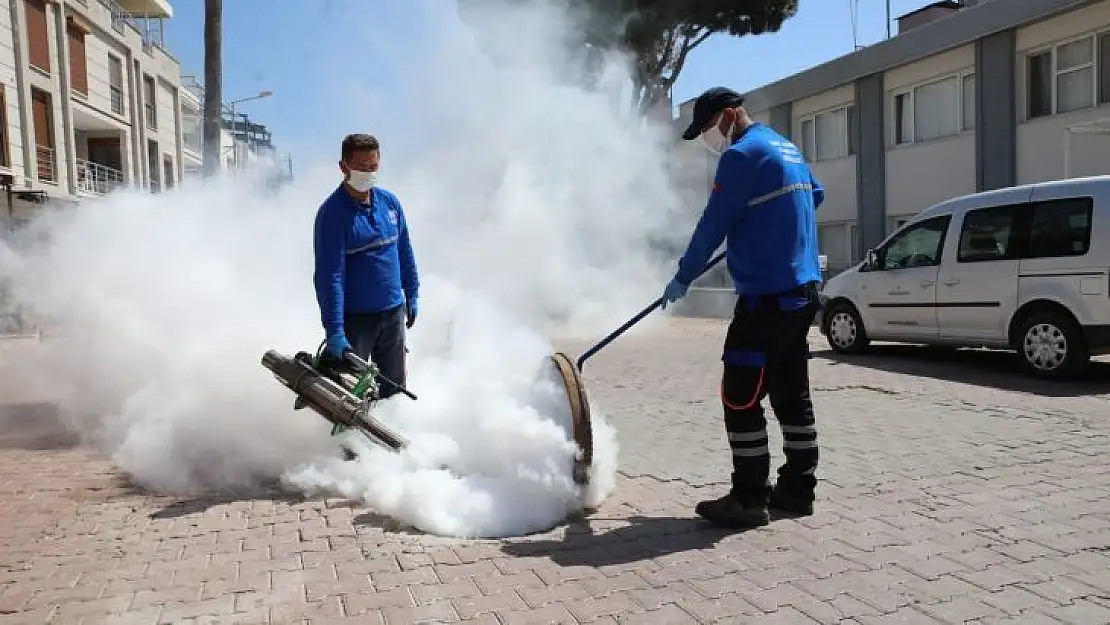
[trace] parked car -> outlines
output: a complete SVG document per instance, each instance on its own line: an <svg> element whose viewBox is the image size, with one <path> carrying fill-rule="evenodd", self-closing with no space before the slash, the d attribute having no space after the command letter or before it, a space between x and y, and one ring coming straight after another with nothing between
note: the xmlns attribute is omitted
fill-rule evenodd
<svg viewBox="0 0 1110 625"><path fill-rule="evenodd" d="M833 351L847 354L864 352L872 340L947 346L999 348L1016 351L1029 373L1054 380L1080 376L1092 356L1110 353L1110 175L1031 184L973 194L944 201L919 213L867 254L863 262L828 280L822 289L823 310L817 323Z"/></svg>

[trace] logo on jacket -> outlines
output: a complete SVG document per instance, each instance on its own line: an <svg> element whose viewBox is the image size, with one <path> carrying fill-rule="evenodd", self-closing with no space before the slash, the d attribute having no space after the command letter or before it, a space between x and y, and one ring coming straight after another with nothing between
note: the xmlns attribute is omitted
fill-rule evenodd
<svg viewBox="0 0 1110 625"><path fill-rule="evenodd" d="M398 214L396 210L392 209L388 211L388 219L391 225L398 225Z"/></svg>

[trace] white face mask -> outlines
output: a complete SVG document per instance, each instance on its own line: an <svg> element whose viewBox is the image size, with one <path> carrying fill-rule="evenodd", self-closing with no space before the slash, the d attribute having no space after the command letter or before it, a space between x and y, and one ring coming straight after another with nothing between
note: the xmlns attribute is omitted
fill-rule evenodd
<svg viewBox="0 0 1110 625"><path fill-rule="evenodd" d="M351 170L347 182L352 188L361 193L366 192L376 185L377 173L364 171Z"/></svg>
<svg viewBox="0 0 1110 625"><path fill-rule="evenodd" d="M705 132L699 137L704 146L712 153L719 156L729 147L730 143L729 137L722 133L718 123Z"/></svg>

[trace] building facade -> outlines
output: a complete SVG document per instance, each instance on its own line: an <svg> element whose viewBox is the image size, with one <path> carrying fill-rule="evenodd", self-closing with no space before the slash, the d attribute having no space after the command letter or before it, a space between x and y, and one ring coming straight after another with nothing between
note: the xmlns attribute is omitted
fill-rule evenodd
<svg viewBox="0 0 1110 625"><path fill-rule="evenodd" d="M248 115L234 110L234 106L222 106L218 171L228 173L260 166L271 171L270 181L277 186L292 180L292 160L288 154L278 152L272 141L272 134L266 126L252 121ZM184 135L185 180L201 179L203 171L203 113L204 87L193 75L182 76L182 117L185 130Z"/></svg>
<svg viewBox="0 0 1110 625"><path fill-rule="evenodd" d="M755 117L790 137L804 152L814 172L827 189L827 200L819 211L821 253L828 256L831 274L846 268L914 214L942 200L978 191L1067 177L1110 173L1110 0L966 0L962 2L935 2L899 19L898 36L749 92L746 104ZM691 115L692 101L680 106L680 124Z"/></svg>
<svg viewBox="0 0 1110 625"><path fill-rule="evenodd" d="M163 47L162 21L173 16L167 0L0 0L0 130L0 180L10 187L15 202L9 202L9 218L26 219L36 204L50 200L71 201L102 195L123 185L156 192L176 186L182 179L184 161L179 62Z"/></svg>

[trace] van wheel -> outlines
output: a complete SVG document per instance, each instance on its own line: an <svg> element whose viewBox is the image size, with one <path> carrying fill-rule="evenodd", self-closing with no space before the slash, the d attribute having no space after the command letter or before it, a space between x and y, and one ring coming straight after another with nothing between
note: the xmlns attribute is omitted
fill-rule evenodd
<svg viewBox="0 0 1110 625"><path fill-rule="evenodd" d="M861 317L852 304L842 303L833 306L829 311L826 318L824 332L831 349L835 352L843 354L858 354L866 351L869 344Z"/></svg>
<svg viewBox="0 0 1110 625"><path fill-rule="evenodd" d="M1084 341L1081 329L1076 322L1067 315L1053 311L1039 311L1031 314L1023 321L1018 334L1018 343L1016 347L1023 364L1029 372L1038 377L1050 379L1073 379L1080 376L1091 358Z"/></svg>

